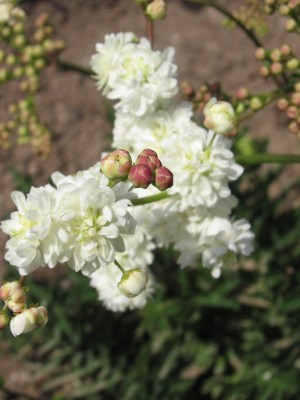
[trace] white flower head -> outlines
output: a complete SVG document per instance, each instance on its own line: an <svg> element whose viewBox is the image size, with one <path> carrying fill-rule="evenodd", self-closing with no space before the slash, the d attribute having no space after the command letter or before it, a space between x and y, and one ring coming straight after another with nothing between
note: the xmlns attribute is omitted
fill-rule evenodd
<svg viewBox="0 0 300 400"><path fill-rule="evenodd" d="M57 240L52 229L52 220L51 216L56 202L55 193L55 189L49 185L38 188L32 187L27 197L22 192L12 192L12 199L16 205L18 210L11 214L11 219L1 222L1 229L11 237L6 244L7 251L5 255L6 260L18 268L21 275L25 275L33 271L40 266L44 266L46 262L44 254L52 251L56 246Z"/></svg>
<svg viewBox="0 0 300 400"><path fill-rule="evenodd" d="M148 112L154 111L165 99L169 99L175 95L178 91L176 75L177 67L173 62L174 52L174 48L168 48L162 52L152 50L149 42L145 37L137 41L132 33L120 33L116 35L107 35L103 44L97 44L96 49L97 53L92 57L91 63L91 67L98 80L98 86L103 89L104 94L110 99L119 101L115 107L123 112L138 116L144 115Z"/></svg>
<svg viewBox="0 0 300 400"><path fill-rule="evenodd" d="M128 183L119 183L113 188L107 187L108 181L100 171L96 172L93 168L89 170L80 172L73 176L54 175L53 179L57 187L57 202L53 215L55 219L61 223L61 236L64 241L64 251L65 259L70 267L76 271L80 271L86 274L90 274L100 267L105 266L113 262L115 258L115 252L124 252L124 244L121 233L133 233L135 226L134 220L128 211L128 206L132 204L127 195L129 187Z"/></svg>
<svg viewBox="0 0 300 400"><path fill-rule="evenodd" d="M10 22L14 20L17 16L19 18L23 18L25 14L24 14L23 10L18 7L15 6L15 2L11 0L0 0L0 23Z"/></svg>

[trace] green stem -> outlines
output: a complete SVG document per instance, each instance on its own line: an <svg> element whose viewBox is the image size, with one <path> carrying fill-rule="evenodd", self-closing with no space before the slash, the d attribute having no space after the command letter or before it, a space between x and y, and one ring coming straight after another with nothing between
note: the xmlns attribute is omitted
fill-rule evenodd
<svg viewBox="0 0 300 400"><path fill-rule="evenodd" d="M142 198L137 199L133 199L132 202L134 206L141 205L143 205L158 201L166 199L170 197L172 197L166 192L162 192L160 193Z"/></svg>
<svg viewBox="0 0 300 400"><path fill-rule="evenodd" d="M115 264L120 270L124 275L125 271L125 270L115 258L114 262Z"/></svg>
<svg viewBox="0 0 300 400"><path fill-rule="evenodd" d="M22 276L21 278L20 276L19 282L22 287L26 286L25 285L26 279L27 277L26 276Z"/></svg>
<svg viewBox="0 0 300 400"><path fill-rule="evenodd" d="M188 2L192 3L201 4L213 7L214 8L227 17L232 20L235 24L239 26L242 30L255 45L257 47L263 47L263 45L256 37L252 30L249 29L237 18L226 8L220 5L216 2L212 0L188 0Z"/></svg>
<svg viewBox="0 0 300 400"><path fill-rule="evenodd" d="M260 153L262 154L244 155L236 156L235 159L237 162L243 165L257 165L267 163L287 164L294 163L300 163L300 155L288 154L274 154Z"/></svg>
<svg viewBox="0 0 300 400"><path fill-rule="evenodd" d="M79 73L85 76L90 76L88 77L92 78L92 72L90 69L83 67L80 66L73 63L72 63L58 59L56 63L57 66L61 69L67 71L71 71Z"/></svg>

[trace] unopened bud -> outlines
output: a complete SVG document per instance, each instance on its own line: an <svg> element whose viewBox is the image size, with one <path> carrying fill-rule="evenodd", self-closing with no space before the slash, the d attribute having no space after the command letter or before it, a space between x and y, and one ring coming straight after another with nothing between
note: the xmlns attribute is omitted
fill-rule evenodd
<svg viewBox="0 0 300 400"><path fill-rule="evenodd" d="M292 122L288 125L288 128L290 132L295 134L298 133L299 129L299 126L297 122L294 121Z"/></svg>
<svg viewBox="0 0 300 400"><path fill-rule="evenodd" d="M288 118L293 119L297 118L297 117L299 114L298 108L295 106L289 106L286 111L286 114Z"/></svg>
<svg viewBox="0 0 300 400"><path fill-rule="evenodd" d="M281 51L279 49L275 49L271 51L270 57L272 61L277 62L275 61L280 61L282 57Z"/></svg>
<svg viewBox="0 0 300 400"><path fill-rule="evenodd" d="M262 108L263 104L259 97L253 97L250 101L250 108L253 110L260 110L258 109Z"/></svg>
<svg viewBox="0 0 300 400"><path fill-rule="evenodd" d="M282 48L280 49L283 56L287 56L291 54L292 50L290 45L286 44L284 44L280 47Z"/></svg>
<svg viewBox="0 0 300 400"><path fill-rule="evenodd" d="M150 184L154 182L154 176L153 171L148 165L142 164L136 164L138 165L133 165L130 171L128 178L136 188L147 188Z"/></svg>
<svg viewBox="0 0 300 400"><path fill-rule="evenodd" d="M289 70L294 70L298 68L299 66L299 60L297 58L293 58L289 60L286 65Z"/></svg>
<svg viewBox="0 0 300 400"><path fill-rule="evenodd" d="M282 98L278 100L277 104L277 108L282 111L286 110L289 104L290 103L286 100L288 99Z"/></svg>
<svg viewBox="0 0 300 400"><path fill-rule="evenodd" d="M146 14L153 20L158 20L163 19L166 17L167 13L167 9L166 2L163 0L154 0L147 6L146 10Z"/></svg>
<svg viewBox="0 0 300 400"><path fill-rule="evenodd" d="M297 24L295 20L293 19L288 19L285 24L285 27L286 31L291 32L296 30L297 28Z"/></svg>
<svg viewBox="0 0 300 400"><path fill-rule="evenodd" d="M269 68L265 66L262 66L259 70L259 72L260 76L264 77L264 78L269 76L270 72Z"/></svg>
<svg viewBox="0 0 300 400"><path fill-rule="evenodd" d="M132 164L132 160L129 152L122 149L118 149L107 155L101 159L100 164L100 168L103 173L108 179L113 181L118 180L126 180L130 171Z"/></svg>
<svg viewBox="0 0 300 400"><path fill-rule="evenodd" d="M17 336L21 334L29 332L39 327L45 326L48 320L48 316L47 311L45 307L39 306L41 307L26 309L25 311L11 319L10 325L10 329L13 335Z"/></svg>
<svg viewBox="0 0 300 400"><path fill-rule="evenodd" d="M167 168L163 166L162 166L155 171L155 179L154 186L160 190L160 191L164 191L173 186L173 173Z"/></svg>
<svg viewBox="0 0 300 400"><path fill-rule="evenodd" d="M275 62L271 64L270 69L271 73L275 75L276 75L280 74L283 70L283 65L279 62Z"/></svg>
<svg viewBox="0 0 300 400"><path fill-rule="evenodd" d="M264 60L264 59L266 56L266 50L264 48L260 47L258 48L257 48L255 52L255 56L257 60Z"/></svg>
<svg viewBox="0 0 300 400"><path fill-rule="evenodd" d="M0 330L4 329L9 323L10 320L8 316L5 312L0 312Z"/></svg>
<svg viewBox="0 0 300 400"><path fill-rule="evenodd" d="M147 281L148 279L146 271L140 268L136 268L125 271L123 274L121 280L118 284L118 287L122 294L127 297L132 298L137 296L146 289Z"/></svg>
<svg viewBox="0 0 300 400"><path fill-rule="evenodd" d="M211 98L204 108L203 112L205 116L204 124L208 129L212 129L215 132L221 135L225 135L234 129L236 124L236 117L234 109L230 103L223 101L219 101L215 98Z"/></svg>
<svg viewBox="0 0 300 400"><path fill-rule="evenodd" d="M294 104L299 106L300 104L300 93L298 92L294 92L291 97L291 102Z"/></svg>
<svg viewBox="0 0 300 400"><path fill-rule="evenodd" d="M157 155L148 155L147 152L142 152L137 158L136 162L135 163L136 165L143 164L149 166L153 171L160 167L161 167L162 164ZM153 150L149 150L150 153Z"/></svg>
<svg viewBox="0 0 300 400"><path fill-rule="evenodd" d="M13 282L8 282L1 286L0 291L0 297L6 304L10 309L11 311L15 313L19 313L23 311L26 307L26 295L24 290L22 286L19 282L15 281Z"/></svg>
<svg viewBox="0 0 300 400"><path fill-rule="evenodd" d="M236 96L239 100L243 100L247 98L249 94L249 93L248 89L244 87L239 87L241 88L238 88L236 92Z"/></svg>
<svg viewBox="0 0 300 400"><path fill-rule="evenodd" d="M286 5L281 5L279 8L279 13L284 16L288 15L290 11L289 7Z"/></svg>

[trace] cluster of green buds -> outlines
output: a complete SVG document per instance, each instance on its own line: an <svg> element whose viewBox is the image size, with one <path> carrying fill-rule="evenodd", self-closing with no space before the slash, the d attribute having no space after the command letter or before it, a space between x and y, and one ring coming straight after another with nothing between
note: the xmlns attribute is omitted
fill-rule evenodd
<svg viewBox="0 0 300 400"><path fill-rule="evenodd" d="M277 108L282 111L284 111L286 115L290 122L288 128L292 133L297 135L300 140L300 81L295 84L293 88L293 92L288 95L288 96L280 98L277 102Z"/></svg>
<svg viewBox="0 0 300 400"><path fill-rule="evenodd" d="M284 74L292 74L299 69L300 65L300 61L299 60L293 51L290 45L284 44L279 48L277 48L270 51L265 49L261 47L256 49L255 55L256 59L262 62L263 64L259 71L261 76L265 78L272 76L278 77L279 76L284 76Z"/></svg>
<svg viewBox="0 0 300 400"><path fill-rule="evenodd" d="M19 88L18 100L6 105L9 112L8 121L0 124L0 148L6 149L12 146L15 140L19 144L25 144L29 143L33 146L37 153L46 154L50 151L49 145L51 135L48 128L40 122L36 108L35 101L35 96L40 86L40 76L42 71L58 54L64 47L64 43L60 40L52 40L53 29L46 14L42 14L35 20L33 32L30 35L26 27L25 13L21 12L12 18L0 22L0 86L6 84L13 84Z"/></svg>
<svg viewBox="0 0 300 400"><path fill-rule="evenodd" d="M27 307L27 299L26 290L19 281L15 281L11 282L7 282L0 287L0 298L5 304L2 311L0 313L0 329L3 329L10 324L10 330L14 336L29 332L39 327L45 326L48 320L48 316L46 308L42 306L36 307Z"/></svg>
<svg viewBox="0 0 300 400"><path fill-rule="evenodd" d="M277 0L277 4L278 8L280 14L288 18L286 21L285 26L286 31L291 32L300 32L300 25L299 21L300 11L300 1L298 0L281 0L279 1Z"/></svg>
<svg viewBox="0 0 300 400"><path fill-rule="evenodd" d="M141 6L144 12L150 19L154 21L163 19L166 17L167 13L167 9L166 0L134 0L137 4Z"/></svg>
<svg viewBox="0 0 300 400"><path fill-rule="evenodd" d="M134 164L130 154L127 150L121 149L117 149L100 160L100 168L103 173L110 181L112 185L119 181L124 181L129 180L135 188L143 188L145 189L151 184L161 191L165 191L173 185L173 174L169 169L163 166L156 152L150 149L144 149L138 156Z"/></svg>

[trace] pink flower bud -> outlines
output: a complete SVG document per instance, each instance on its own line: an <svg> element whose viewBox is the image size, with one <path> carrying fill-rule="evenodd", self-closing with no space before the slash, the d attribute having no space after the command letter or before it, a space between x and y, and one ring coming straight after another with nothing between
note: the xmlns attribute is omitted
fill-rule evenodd
<svg viewBox="0 0 300 400"><path fill-rule="evenodd" d="M173 186L173 173L167 168L162 166L155 171L155 181L154 185L161 191L164 191L169 188Z"/></svg>
<svg viewBox="0 0 300 400"><path fill-rule="evenodd" d="M139 164L137 165L133 165L130 171L128 178L136 188L147 188L150 184L154 182L154 175L152 169L147 165L143 164Z"/></svg>
<svg viewBox="0 0 300 400"><path fill-rule="evenodd" d="M22 286L19 282L15 281L13 282L8 282L1 287L0 290L0 297L6 304L10 309L11 311L15 313L19 313L23 311L26 307L26 295L24 290Z"/></svg>
<svg viewBox="0 0 300 400"><path fill-rule="evenodd" d="M48 320L47 309L46 311L45 307L39 306L41 307L27 309L13 318L10 323L10 329L13 335L17 336L21 334L29 332L39 327L45 326Z"/></svg>
<svg viewBox="0 0 300 400"><path fill-rule="evenodd" d="M0 312L0 330L4 329L9 323L10 320L8 316L5 312Z"/></svg>
<svg viewBox="0 0 300 400"><path fill-rule="evenodd" d="M154 150L150 149L145 149L143 150L142 150L140 154L139 155L139 156L144 155L156 157L158 157L157 153Z"/></svg>
<svg viewBox="0 0 300 400"><path fill-rule="evenodd" d="M136 165L143 164L149 166L153 171L160 167L162 164L160 160L159 160L157 156L153 156L145 154L140 154L137 158L136 162L135 163Z"/></svg>
<svg viewBox="0 0 300 400"><path fill-rule="evenodd" d="M143 269L139 268L134 268L136 269L131 269L124 272L122 276L121 280L118 284L118 287L122 294L126 296L127 297L132 298L137 296L142 292L145 290L147 282L148 279L147 274Z"/></svg>
<svg viewBox="0 0 300 400"><path fill-rule="evenodd" d="M113 181L116 180L126 180L132 165L132 160L129 152L122 149L118 149L109 154L100 160L100 168L103 173L108 179Z"/></svg>

